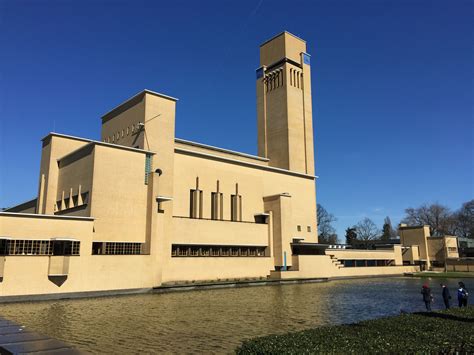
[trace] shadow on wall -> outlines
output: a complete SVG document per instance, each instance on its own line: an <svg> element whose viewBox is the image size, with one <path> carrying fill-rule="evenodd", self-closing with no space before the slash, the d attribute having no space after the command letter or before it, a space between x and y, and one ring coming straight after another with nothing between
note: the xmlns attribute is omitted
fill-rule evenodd
<svg viewBox="0 0 474 355"><path fill-rule="evenodd" d="M48 276L49 281L50 281L56 285L56 286L60 287L67 279L67 275L60 275L58 276Z"/></svg>

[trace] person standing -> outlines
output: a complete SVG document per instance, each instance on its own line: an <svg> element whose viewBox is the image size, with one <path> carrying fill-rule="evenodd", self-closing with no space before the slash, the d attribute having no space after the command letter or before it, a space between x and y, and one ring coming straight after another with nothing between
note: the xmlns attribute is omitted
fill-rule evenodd
<svg viewBox="0 0 474 355"><path fill-rule="evenodd" d="M431 303L433 300L433 299L430 288L429 288L428 284L424 284L422 287L421 293L423 296L423 300L425 304L426 310L429 312L431 312Z"/></svg>
<svg viewBox="0 0 474 355"><path fill-rule="evenodd" d="M449 290L446 286L445 284L441 284L442 290L442 296L446 309L449 309L450 307L450 302L451 296Z"/></svg>
<svg viewBox="0 0 474 355"><path fill-rule="evenodd" d="M458 283L459 287L457 293L457 295L459 307L467 307L468 299L468 292L466 288L465 289L465 285L462 281Z"/></svg>

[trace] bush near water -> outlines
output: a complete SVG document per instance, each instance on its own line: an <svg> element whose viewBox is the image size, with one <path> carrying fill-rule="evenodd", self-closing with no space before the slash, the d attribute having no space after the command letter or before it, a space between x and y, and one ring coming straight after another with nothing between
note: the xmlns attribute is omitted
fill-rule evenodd
<svg viewBox="0 0 474 355"><path fill-rule="evenodd" d="M283 354L334 353L357 353L361 354L385 352L398 353L474 353L474 305L466 308L453 308L447 311L414 313L365 321L348 325L328 326L281 335L272 335L246 341L236 350L236 354Z"/></svg>

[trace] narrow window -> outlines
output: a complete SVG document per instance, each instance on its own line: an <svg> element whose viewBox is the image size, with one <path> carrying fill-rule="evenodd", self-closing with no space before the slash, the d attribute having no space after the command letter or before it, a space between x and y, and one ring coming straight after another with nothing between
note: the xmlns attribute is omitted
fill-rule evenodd
<svg viewBox="0 0 474 355"><path fill-rule="evenodd" d="M301 225L297 225L297 231L300 232L301 232Z"/></svg>
<svg viewBox="0 0 474 355"><path fill-rule="evenodd" d="M145 163L145 183L147 186L149 178L149 177L151 170L151 163L152 155L150 154L146 154Z"/></svg>
<svg viewBox="0 0 474 355"><path fill-rule="evenodd" d="M311 226L307 226L307 232L311 232Z"/></svg>

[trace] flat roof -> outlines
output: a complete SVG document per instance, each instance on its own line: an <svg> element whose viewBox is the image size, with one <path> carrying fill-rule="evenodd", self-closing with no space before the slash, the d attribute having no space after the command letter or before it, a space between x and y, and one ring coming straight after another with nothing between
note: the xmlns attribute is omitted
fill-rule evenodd
<svg viewBox="0 0 474 355"><path fill-rule="evenodd" d="M107 121L118 114L125 111L139 102L146 93L174 101L178 101L178 99L173 97L156 92L148 89L144 89L130 98L124 101L111 110L106 113L101 117L103 122Z"/></svg>
<svg viewBox="0 0 474 355"><path fill-rule="evenodd" d="M184 144L194 146L211 150L217 151L234 155L240 156L265 162L268 162L269 160L270 159L246 153L239 152L223 148L221 148L201 143L191 141L177 138L175 138L175 142Z"/></svg>
<svg viewBox="0 0 474 355"><path fill-rule="evenodd" d="M398 226L398 229L417 229L427 227L429 227L429 225L417 225L415 226Z"/></svg>
<svg viewBox="0 0 474 355"><path fill-rule="evenodd" d="M267 40L259 46L261 47L273 40L280 36L284 34L287 34L292 36L301 41L306 43L306 41L299 37L285 30L285 31L282 32L274 36Z"/></svg>
<svg viewBox="0 0 474 355"><path fill-rule="evenodd" d="M76 220L83 220L92 221L96 219L93 217L71 216L61 216L57 215L39 214L25 213L5 212L0 212L0 216L15 217L20 217L41 218L57 219Z"/></svg>

